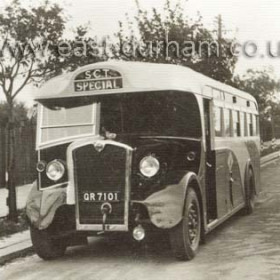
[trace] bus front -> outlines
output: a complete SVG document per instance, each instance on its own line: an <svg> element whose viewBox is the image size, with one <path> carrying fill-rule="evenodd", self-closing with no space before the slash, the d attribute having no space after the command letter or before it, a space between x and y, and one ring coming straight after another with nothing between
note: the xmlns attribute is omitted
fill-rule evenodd
<svg viewBox="0 0 280 280"><path fill-rule="evenodd" d="M176 90L148 90L136 91L124 89L120 75L116 70L96 68L84 71L80 71L75 77L73 87L76 94L72 96L65 89L65 96L44 98L39 99L37 144L38 154L38 161L37 165L38 177L27 203L27 214L31 223L31 234L34 247L38 255L45 259L51 259L62 255L69 244L73 244L73 240L80 242L85 240L86 236L93 234L109 234L113 232L128 232L138 241L145 239L147 232L154 229L169 230L180 224L185 202L186 186L191 179L194 188L199 188L200 161L202 154L201 116L197 99L194 94ZM191 244L198 246L201 228L201 213L198 204L193 209ZM193 204L197 203L199 199L194 199Z"/></svg>

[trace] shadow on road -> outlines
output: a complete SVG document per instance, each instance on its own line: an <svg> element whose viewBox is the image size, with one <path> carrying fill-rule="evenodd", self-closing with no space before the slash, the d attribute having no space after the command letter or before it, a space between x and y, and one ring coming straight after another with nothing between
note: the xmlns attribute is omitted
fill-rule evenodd
<svg viewBox="0 0 280 280"><path fill-rule="evenodd" d="M172 253L169 243L168 235L159 234L154 236L147 242L139 243L130 239L128 236L123 236L119 235L108 237L90 237L88 246L77 247L73 247L68 249L64 258L62 258L66 261L73 258L78 259L86 258L91 259L98 259L117 260L123 262L127 261L131 262L131 260L143 262L146 261L162 262L166 261L168 263L174 259Z"/></svg>

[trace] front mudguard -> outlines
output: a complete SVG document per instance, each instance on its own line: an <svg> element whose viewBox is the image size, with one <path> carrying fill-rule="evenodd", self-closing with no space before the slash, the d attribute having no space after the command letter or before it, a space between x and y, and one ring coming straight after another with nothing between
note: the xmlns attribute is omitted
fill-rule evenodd
<svg viewBox="0 0 280 280"><path fill-rule="evenodd" d="M56 212L59 207L66 204L66 188L61 188L47 189L43 191L38 190L37 181L35 181L30 192L27 200L26 209L26 213L29 220L32 225L40 230L45 229L51 224L54 218Z"/></svg>
<svg viewBox="0 0 280 280"><path fill-rule="evenodd" d="M180 180L179 184L169 185L162 190L154 193L148 197L143 201L133 201L133 202L142 204L147 208L149 215L150 220L152 224L159 228L164 229L168 229L173 227L180 223L182 219L186 195L187 190L191 183L195 181L197 185L199 185L197 177L194 172L189 172Z"/></svg>

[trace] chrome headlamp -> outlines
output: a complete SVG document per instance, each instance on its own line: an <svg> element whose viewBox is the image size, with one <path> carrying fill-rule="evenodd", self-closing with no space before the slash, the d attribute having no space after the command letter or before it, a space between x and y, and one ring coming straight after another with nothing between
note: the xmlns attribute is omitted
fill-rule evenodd
<svg viewBox="0 0 280 280"><path fill-rule="evenodd" d="M150 178L156 175L158 172L160 168L160 164L159 162L154 156L150 155L145 157L140 161L139 168L141 173L146 177Z"/></svg>
<svg viewBox="0 0 280 280"><path fill-rule="evenodd" d="M46 174L49 179L53 181L57 181L61 179L63 176L65 172L65 167L63 163L61 161L57 160L53 160L47 165L46 170Z"/></svg>

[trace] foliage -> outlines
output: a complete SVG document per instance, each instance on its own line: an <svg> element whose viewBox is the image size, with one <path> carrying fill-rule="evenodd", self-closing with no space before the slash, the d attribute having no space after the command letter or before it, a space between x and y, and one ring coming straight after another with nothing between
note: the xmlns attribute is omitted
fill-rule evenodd
<svg viewBox="0 0 280 280"><path fill-rule="evenodd" d="M90 38L85 38L87 29L77 28L77 36L75 40L70 41L69 54L65 56L60 53L63 33L64 33L66 20L61 7L56 4L50 4L48 0L38 7L26 8L21 4L19 0L12 0L11 4L6 6L0 13L0 36L2 39L0 46L0 88L5 97L7 104L0 116L3 124L7 124L6 137L9 144L5 162L7 163L6 170L9 179L7 184L9 189L9 193L8 202L10 210L10 218L15 221L17 220L16 210L15 176L16 165L18 164L15 160L15 125L22 116L23 111L19 112L20 108L15 105L15 98L27 84L31 83L38 85L50 78L64 71L73 70L81 65L96 61L94 57L88 60L86 56L75 53L76 49L71 49L75 44L76 39L86 39L88 44Z"/></svg>
<svg viewBox="0 0 280 280"><path fill-rule="evenodd" d="M278 106L278 100L277 96L280 89L280 81L276 81L273 77L273 73L270 69L257 70L249 69L246 74L241 77L239 76L234 77L234 84L239 88L253 95L256 99L259 105L259 109L263 115L264 118L267 118L270 114L272 109L276 106Z"/></svg>
<svg viewBox="0 0 280 280"><path fill-rule="evenodd" d="M142 10L138 5L138 15L133 23L128 18L126 24L120 21L120 28L117 34L118 46L113 49L114 58L126 60L179 64L184 65L215 79L224 82L230 82L237 58L232 55L230 48L235 39L218 38L218 43L213 32L204 26L202 22L202 18L200 14L196 20L192 20L185 15L186 11L182 8L179 1L173 9L169 0L167 0L162 13L154 8L151 14L146 10ZM135 42L141 42L139 48L135 48ZM136 32L135 29L135 22L136 24Z"/></svg>
<svg viewBox="0 0 280 280"><path fill-rule="evenodd" d="M264 148L264 149L261 150L261 157L263 157L270 154L274 153L278 151L280 151L280 145L278 144L272 145L274 144L270 144L269 146Z"/></svg>
<svg viewBox="0 0 280 280"><path fill-rule="evenodd" d="M267 125L270 125L272 130L271 137L275 139L275 126L280 126L280 115L279 100L280 84L280 80L275 80L273 77L273 71L270 69L257 70L249 69L246 74L241 77L239 76L234 77L233 81L234 85L240 89L245 91L253 95L256 99L259 105L260 119L262 131L266 131ZM266 138L266 134L262 136ZM268 140L267 138L263 140Z"/></svg>
<svg viewBox="0 0 280 280"><path fill-rule="evenodd" d="M46 1L43 5L36 8L27 9L22 7L19 0L13 0L11 5L7 6L0 15L0 35L3 40L1 45L0 54L0 85L6 98L8 104L12 107L14 99L27 84L33 82L38 84L57 69L57 56L54 48L48 47L60 39L63 33L65 20L62 14L62 9L57 5L51 5ZM16 78L20 78L20 84L15 83Z"/></svg>
<svg viewBox="0 0 280 280"><path fill-rule="evenodd" d="M57 70L68 71L73 71L82 66L106 60L109 58L106 52L103 47L106 43L106 38L99 43L99 41L97 37L92 38L88 36L88 28L84 26L79 26L74 30L75 36L74 40L69 39L63 41L65 46L72 46L66 49L65 55L61 55L64 52L60 52L60 58L57 66Z"/></svg>
<svg viewBox="0 0 280 280"><path fill-rule="evenodd" d="M79 66L99 61L101 58L85 53L83 49L91 50L90 43L95 46L97 39L87 38L87 28L80 26L76 28L75 32L76 36L74 40L62 40L65 27L66 18L61 7L56 4L51 4L46 0L42 5L35 8L25 8L21 5L19 0L13 0L11 5L7 6L0 15L0 35L3 39L0 46L0 85L10 107L12 107L14 99L26 85L30 83L38 85L52 77L62 73L62 72L74 70ZM67 55L63 55L61 50L66 43L69 47ZM85 47L82 43L86 44Z"/></svg>
<svg viewBox="0 0 280 280"><path fill-rule="evenodd" d="M17 163L15 161L15 135L14 131L15 117L15 98L27 84L32 83L39 84L58 69L58 65L59 58L54 44L60 39L63 33L65 20L62 14L62 10L57 4L51 5L47 1L41 6L34 8L27 9L22 6L19 0L13 0L10 5L6 6L0 13L0 36L2 39L0 49L0 86L7 102L8 108L7 134L8 148L6 155L6 163L7 161L6 171L9 179L7 183L9 190L8 202L9 208L9 219L15 222L18 220L16 205L15 178L15 167Z"/></svg>
<svg viewBox="0 0 280 280"><path fill-rule="evenodd" d="M22 103L16 103L14 106L14 120L16 125L20 125L21 122L27 122L28 120L28 111L24 104ZM5 128L9 118L9 111L8 104L4 102L3 102L1 103L0 104L0 126Z"/></svg>
<svg viewBox="0 0 280 280"><path fill-rule="evenodd" d="M15 233L21 232L28 229L29 226L27 220L26 215L24 210L20 210L18 214L18 222L16 223L10 221L6 218L4 218L0 219L0 237L8 236Z"/></svg>

